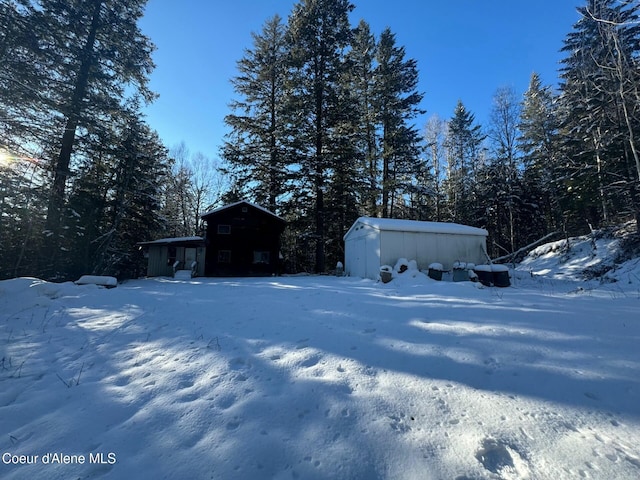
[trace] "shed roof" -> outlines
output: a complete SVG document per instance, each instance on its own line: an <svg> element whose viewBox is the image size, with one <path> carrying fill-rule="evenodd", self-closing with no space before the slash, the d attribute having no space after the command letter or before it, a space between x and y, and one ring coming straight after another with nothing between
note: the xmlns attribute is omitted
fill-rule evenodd
<svg viewBox="0 0 640 480"><path fill-rule="evenodd" d="M272 212L261 206L244 200L235 203L219 207L211 210L200 216L204 219L211 215L222 211L239 205L244 204L261 211L281 221L286 223L286 221L282 218Z"/></svg>
<svg viewBox="0 0 640 480"><path fill-rule="evenodd" d="M180 244L185 245L200 244L204 245L204 238L197 236L193 236L191 237L182 237L164 238L151 241L143 242L139 242L138 245L174 245L178 246Z"/></svg>
<svg viewBox="0 0 640 480"><path fill-rule="evenodd" d="M345 235L344 240L348 237L351 231L359 224L367 225L381 231L395 231L459 235L488 236L488 232L484 229L454 223L436 222L381 218L365 217L359 217L356 221Z"/></svg>

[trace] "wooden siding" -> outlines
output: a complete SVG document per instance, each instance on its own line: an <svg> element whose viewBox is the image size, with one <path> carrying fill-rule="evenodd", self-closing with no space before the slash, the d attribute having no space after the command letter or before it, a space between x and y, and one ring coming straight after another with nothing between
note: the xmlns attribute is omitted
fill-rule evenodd
<svg viewBox="0 0 640 480"><path fill-rule="evenodd" d="M147 276L173 276L173 263L178 259L181 263L180 269L190 270L190 265L186 265L185 256L187 249L192 248L196 251L197 271L197 276L204 276L205 272L205 260L206 251L204 247L190 247L168 245L148 245L148 259ZM170 248L175 248L176 255L175 260L169 258Z"/></svg>
<svg viewBox="0 0 640 480"><path fill-rule="evenodd" d="M205 272L206 276L261 276L278 274L280 267L280 236L285 226L284 220L262 209L245 202L241 202L225 208L219 209L202 217L207 221L207 231L206 235L207 249Z"/></svg>

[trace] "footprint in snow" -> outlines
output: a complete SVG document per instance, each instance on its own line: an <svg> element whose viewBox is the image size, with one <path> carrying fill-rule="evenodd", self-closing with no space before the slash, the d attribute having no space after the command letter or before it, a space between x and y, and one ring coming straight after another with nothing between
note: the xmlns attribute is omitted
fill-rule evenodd
<svg viewBox="0 0 640 480"><path fill-rule="evenodd" d="M188 394L181 396L179 400L181 404L182 403L191 403L196 401L200 398L198 394L191 393L193 394Z"/></svg>
<svg viewBox="0 0 640 480"><path fill-rule="evenodd" d="M223 395L216 401L217 405L220 409L225 410L230 408L235 404L237 399L234 395Z"/></svg>
<svg viewBox="0 0 640 480"><path fill-rule="evenodd" d="M229 368L233 370L238 370L249 367L245 359L241 357L236 357L229 361Z"/></svg>
<svg viewBox="0 0 640 480"><path fill-rule="evenodd" d="M308 358L301 363L301 366L307 368L313 367L319 363L321 359L321 356L317 355L315 355Z"/></svg>
<svg viewBox="0 0 640 480"><path fill-rule="evenodd" d="M491 438L486 438L482 443L481 447L476 453L475 457L483 466L487 470L501 477L504 474L517 475L517 478L528 478L528 470L524 461L516 449L508 445L504 442Z"/></svg>
<svg viewBox="0 0 640 480"><path fill-rule="evenodd" d="M234 419L234 420L227 423L226 428L227 430L232 431L238 429L240 425L240 422L236 419Z"/></svg>
<svg viewBox="0 0 640 480"><path fill-rule="evenodd" d="M190 379L186 379L181 381L177 385L180 390L188 389L194 386L194 382Z"/></svg>

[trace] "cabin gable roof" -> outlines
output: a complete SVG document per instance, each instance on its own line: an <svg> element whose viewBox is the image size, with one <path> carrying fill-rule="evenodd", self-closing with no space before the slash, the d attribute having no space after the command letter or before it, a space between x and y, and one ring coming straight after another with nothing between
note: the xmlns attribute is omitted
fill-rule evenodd
<svg viewBox="0 0 640 480"><path fill-rule="evenodd" d="M216 215L235 208L241 206L245 206L259 212L267 215L279 222L286 223L284 219L263 207L259 205L243 200L235 203L215 208L200 216L206 221L216 216Z"/></svg>

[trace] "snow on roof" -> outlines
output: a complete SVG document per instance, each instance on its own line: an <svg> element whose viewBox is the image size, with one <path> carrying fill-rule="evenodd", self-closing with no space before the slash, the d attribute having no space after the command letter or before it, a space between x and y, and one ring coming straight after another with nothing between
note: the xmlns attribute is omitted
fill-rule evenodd
<svg viewBox="0 0 640 480"><path fill-rule="evenodd" d="M261 206L244 200L235 203L219 207L211 210L200 216L204 218L210 215L224 210L230 208L243 204L250 206L270 215L284 222L285 220L272 212Z"/></svg>
<svg viewBox="0 0 640 480"><path fill-rule="evenodd" d="M138 245L151 245L156 244L160 245L176 243L189 243L202 242L205 240L201 237L197 236L192 236L190 237L183 237L165 238L159 239L152 241L143 242L139 242Z"/></svg>
<svg viewBox="0 0 640 480"><path fill-rule="evenodd" d="M367 217L360 217L349 230L345 235L345 239L357 224L363 224L382 231L393 231L416 232L463 235L487 236L488 232L484 229L453 223L420 221L397 219L379 218Z"/></svg>

